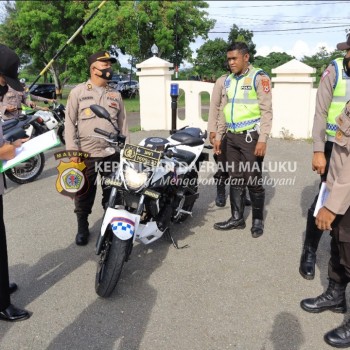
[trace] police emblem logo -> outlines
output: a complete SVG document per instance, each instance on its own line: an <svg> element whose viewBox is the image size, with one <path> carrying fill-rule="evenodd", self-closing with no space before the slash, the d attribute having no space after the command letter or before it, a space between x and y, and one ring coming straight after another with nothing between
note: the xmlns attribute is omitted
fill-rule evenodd
<svg viewBox="0 0 350 350"><path fill-rule="evenodd" d="M252 78L248 77L247 76L244 80L243 85L247 86L252 84Z"/></svg>
<svg viewBox="0 0 350 350"><path fill-rule="evenodd" d="M231 79L228 77L227 77L224 82L224 86L226 89L230 89L229 88L231 84Z"/></svg>
<svg viewBox="0 0 350 350"><path fill-rule="evenodd" d="M56 188L58 192L68 197L73 198L84 193L88 188L88 183L87 179L85 175L86 167L84 161L76 162L73 161L65 162L60 159L74 157L78 159L83 159L87 158L91 155L86 152L73 150L71 151L68 150L55 153L55 159L60 161L59 165L56 167L58 171L58 176L56 180Z"/></svg>
<svg viewBox="0 0 350 350"><path fill-rule="evenodd" d="M263 89L264 92L267 93L270 91L270 83L268 79L262 79L261 81Z"/></svg>

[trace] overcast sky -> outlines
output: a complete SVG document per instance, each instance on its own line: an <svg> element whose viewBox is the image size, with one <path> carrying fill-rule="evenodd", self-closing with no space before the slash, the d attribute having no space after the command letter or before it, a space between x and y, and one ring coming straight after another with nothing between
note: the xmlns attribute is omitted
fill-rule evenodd
<svg viewBox="0 0 350 350"><path fill-rule="evenodd" d="M257 55L265 56L271 52L285 52L299 59L306 55L311 55L319 51L320 47L324 46L329 51L335 50L337 42L342 42L346 40L346 29L350 29L350 1L334 1L321 0L317 1L207 1L210 7L207 11L210 18L216 19L216 25L209 35L209 39L214 39L220 37L227 40L230 29L234 23L240 28L254 32L253 41L256 45ZM194 53L205 41L199 38L191 47ZM127 66L126 59L119 57L123 66Z"/></svg>
<svg viewBox="0 0 350 350"><path fill-rule="evenodd" d="M223 33L229 31L234 23L240 28L251 30L254 34L253 41L256 45L258 55L264 56L273 51L285 52L299 58L305 55L311 55L319 51L319 47L324 46L329 50L334 50L337 43L346 40L345 28L350 30L350 1L320 1L209 1L209 16L217 21L215 27L209 35L209 39L220 37L227 40L229 34ZM199 39L192 47L197 49L205 42Z"/></svg>

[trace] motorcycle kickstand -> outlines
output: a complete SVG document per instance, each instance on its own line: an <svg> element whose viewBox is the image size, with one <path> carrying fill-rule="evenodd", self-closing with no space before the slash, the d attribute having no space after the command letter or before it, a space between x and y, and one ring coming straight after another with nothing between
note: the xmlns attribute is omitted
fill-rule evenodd
<svg viewBox="0 0 350 350"><path fill-rule="evenodd" d="M170 232L170 230L171 229L167 228L164 233L164 238L165 236L166 240L171 241L172 245L177 249L189 248L188 247L190 246L187 244L181 247L179 247L177 243L174 239Z"/></svg>

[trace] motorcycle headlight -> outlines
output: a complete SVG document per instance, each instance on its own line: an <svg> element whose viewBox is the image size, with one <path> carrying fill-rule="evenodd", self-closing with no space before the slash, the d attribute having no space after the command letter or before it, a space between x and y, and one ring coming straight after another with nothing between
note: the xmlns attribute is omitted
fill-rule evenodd
<svg viewBox="0 0 350 350"><path fill-rule="evenodd" d="M126 185L130 188L134 190L136 190L142 187L146 182L148 178L148 177L147 173L143 172L138 172L134 169L130 167L126 167L124 170L124 176L126 183Z"/></svg>

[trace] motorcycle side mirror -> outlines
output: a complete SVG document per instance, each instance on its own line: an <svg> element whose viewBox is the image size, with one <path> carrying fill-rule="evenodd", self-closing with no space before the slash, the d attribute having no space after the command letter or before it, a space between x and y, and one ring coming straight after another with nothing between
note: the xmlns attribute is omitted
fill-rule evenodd
<svg viewBox="0 0 350 350"><path fill-rule="evenodd" d="M90 108L92 111L97 117L105 119L111 122L110 115L108 111L103 107L95 104L96 105L91 105Z"/></svg>

